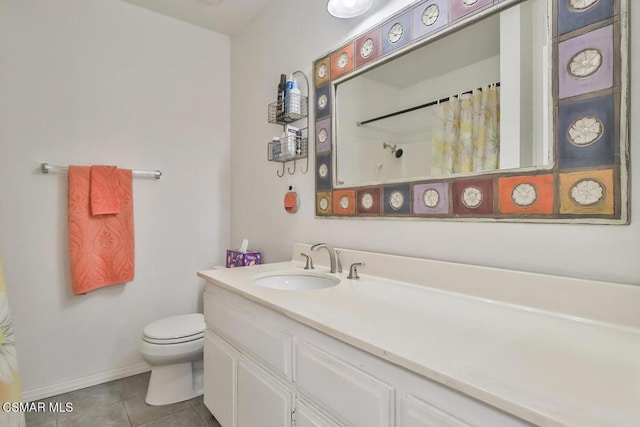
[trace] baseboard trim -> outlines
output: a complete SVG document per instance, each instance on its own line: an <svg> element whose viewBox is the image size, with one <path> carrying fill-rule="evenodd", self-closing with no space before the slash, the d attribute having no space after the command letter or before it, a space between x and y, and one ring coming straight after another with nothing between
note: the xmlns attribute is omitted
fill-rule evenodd
<svg viewBox="0 0 640 427"><path fill-rule="evenodd" d="M151 370L151 365L144 362L138 364L93 375L68 381L53 385L22 392L23 401L28 402L46 398L60 394L69 392L96 385L111 381L146 372Z"/></svg>

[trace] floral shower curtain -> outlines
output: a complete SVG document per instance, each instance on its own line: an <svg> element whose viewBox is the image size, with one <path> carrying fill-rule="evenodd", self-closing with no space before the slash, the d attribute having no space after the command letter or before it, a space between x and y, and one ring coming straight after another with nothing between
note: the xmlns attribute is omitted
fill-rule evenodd
<svg viewBox="0 0 640 427"><path fill-rule="evenodd" d="M451 97L449 101L438 104L435 109L432 139L432 161L431 174L435 176L487 170L496 170L499 166L499 147L500 143L499 132L499 87L491 85L480 89L474 90L470 93Z"/></svg>
<svg viewBox="0 0 640 427"><path fill-rule="evenodd" d="M7 294L1 262L0 263L0 404L2 404L2 409L0 409L0 426L15 427L21 427L25 426L25 420L24 413L8 410L7 403L22 402L21 388L18 371L14 337L8 302L7 298Z"/></svg>

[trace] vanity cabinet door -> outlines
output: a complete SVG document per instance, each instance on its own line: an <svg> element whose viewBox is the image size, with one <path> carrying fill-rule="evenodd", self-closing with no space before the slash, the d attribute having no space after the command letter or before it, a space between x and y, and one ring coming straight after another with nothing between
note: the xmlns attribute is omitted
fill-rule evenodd
<svg viewBox="0 0 640 427"><path fill-rule="evenodd" d="M324 415L316 408L311 404L302 400L296 400L295 427L340 427L339 425Z"/></svg>
<svg viewBox="0 0 640 427"><path fill-rule="evenodd" d="M281 427L291 427L293 412L293 393L286 388L271 375L244 357L239 357L237 371L237 427L254 427L258 426Z"/></svg>
<svg viewBox="0 0 640 427"><path fill-rule="evenodd" d="M400 406L399 427L470 427L470 425L463 422L451 415L429 404L410 395L400 398Z"/></svg>
<svg viewBox="0 0 640 427"><path fill-rule="evenodd" d="M375 427L388 427L394 425L394 388L363 371L306 342L296 342L296 389L302 395L339 421L341 425Z"/></svg>
<svg viewBox="0 0 640 427"><path fill-rule="evenodd" d="M236 399L236 370L238 357L238 353L220 338L209 330L206 330L204 340L204 403L221 425L223 427L235 427Z"/></svg>

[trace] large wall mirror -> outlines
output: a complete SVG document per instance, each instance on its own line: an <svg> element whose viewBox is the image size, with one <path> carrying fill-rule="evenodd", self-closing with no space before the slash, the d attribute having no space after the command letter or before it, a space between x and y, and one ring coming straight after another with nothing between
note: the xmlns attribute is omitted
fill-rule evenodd
<svg viewBox="0 0 640 427"><path fill-rule="evenodd" d="M468 0L425 0L416 2L315 62L316 164L316 212L319 217L417 217L447 219L572 222L625 224L628 220L627 91L627 2L623 0L535 0L513 1Z"/></svg>

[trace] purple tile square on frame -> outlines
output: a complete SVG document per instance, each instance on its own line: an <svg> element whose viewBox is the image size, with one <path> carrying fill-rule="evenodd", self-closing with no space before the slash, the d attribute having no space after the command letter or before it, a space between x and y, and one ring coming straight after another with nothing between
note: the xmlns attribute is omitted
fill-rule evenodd
<svg viewBox="0 0 640 427"><path fill-rule="evenodd" d="M609 88L613 87L613 63L614 59L613 50L613 26L610 25L559 43L558 48L559 97L561 99ZM569 65L574 57L587 49L597 50L602 55L600 67L592 74L586 77L577 77L569 73Z"/></svg>
<svg viewBox="0 0 640 427"><path fill-rule="evenodd" d="M470 5L465 5L463 0L449 0L449 8L450 22L457 20L465 16L473 13L486 6L489 6L493 4L493 0L479 0L474 3Z"/></svg>
<svg viewBox="0 0 640 427"><path fill-rule="evenodd" d="M415 39L435 31L448 23L448 0L431 0L417 6L412 10L413 30L412 38ZM423 20L423 14L425 14L426 24ZM437 10L437 19L435 16Z"/></svg>
<svg viewBox="0 0 640 427"><path fill-rule="evenodd" d="M414 214L418 215L429 214L449 214L449 204L448 183L430 183L428 184L418 184L413 186L413 196L414 200L413 207Z"/></svg>
<svg viewBox="0 0 640 427"><path fill-rule="evenodd" d="M316 142L316 153L323 153L331 151L332 138L331 137L332 134L331 129L331 118L326 118L326 119L316 122L315 134Z"/></svg>

